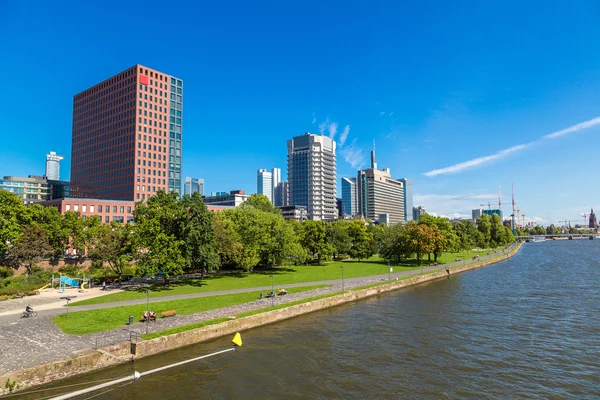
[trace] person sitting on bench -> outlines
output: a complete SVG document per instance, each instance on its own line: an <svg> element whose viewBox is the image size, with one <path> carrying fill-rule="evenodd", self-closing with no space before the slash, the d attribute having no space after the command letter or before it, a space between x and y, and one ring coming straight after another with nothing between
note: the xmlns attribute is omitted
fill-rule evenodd
<svg viewBox="0 0 600 400"><path fill-rule="evenodd" d="M150 321L155 321L156 319L156 315L154 311L152 309L149 314L149 317Z"/></svg>

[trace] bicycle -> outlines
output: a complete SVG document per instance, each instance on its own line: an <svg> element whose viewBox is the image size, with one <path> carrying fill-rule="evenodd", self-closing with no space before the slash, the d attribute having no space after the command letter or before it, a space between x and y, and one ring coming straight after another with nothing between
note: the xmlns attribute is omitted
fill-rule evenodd
<svg viewBox="0 0 600 400"><path fill-rule="evenodd" d="M28 312L24 311L21 315L21 319L22 318L36 317L37 316L37 312L33 311L32 312Z"/></svg>

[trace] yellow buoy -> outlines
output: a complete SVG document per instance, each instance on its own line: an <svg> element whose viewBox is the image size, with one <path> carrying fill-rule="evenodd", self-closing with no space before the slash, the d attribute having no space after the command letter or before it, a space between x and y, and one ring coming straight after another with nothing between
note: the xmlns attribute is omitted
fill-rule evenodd
<svg viewBox="0 0 600 400"><path fill-rule="evenodd" d="M243 346L242 345L242 339L240 333L238 333L240 332L236 333L232 341L233 344L239 347Z"/></svg>

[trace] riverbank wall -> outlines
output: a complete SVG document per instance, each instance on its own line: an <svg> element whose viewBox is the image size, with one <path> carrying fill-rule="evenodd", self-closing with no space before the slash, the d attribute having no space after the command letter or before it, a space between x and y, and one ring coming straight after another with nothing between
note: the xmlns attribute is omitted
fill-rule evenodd
<svg viewBox="0 0 600 400"><path fill-rule="evenodd" d="M112 366L149 356L244 331L258 326L270 324L313 312L329 308L411 286L446 278L453 275L501 262L517 254L523 244L519 244L507 254L491 259L446 269L442 266L440 271L416 276L396 281L391 281L367 288L350 290L328 297L235 319L224 322L149 340L140 341L135 344L135 355L131 355L132 349L131 341L125 342L88 352L76 357L19 371L8 373L0 377L0 395L7 394L8 390L3 386L7 381L16 383L18 390L22 390Z"/></svg>

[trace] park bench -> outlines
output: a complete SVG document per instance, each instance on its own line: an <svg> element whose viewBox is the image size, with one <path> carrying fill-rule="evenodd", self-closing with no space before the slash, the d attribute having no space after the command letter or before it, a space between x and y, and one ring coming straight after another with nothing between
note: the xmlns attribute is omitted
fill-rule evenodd
<svg viewBox="0 0 600 400"><path fill-rule="evenodd" d="M168 317L174 316L176 315L176 311L174 310L169 310L167 311L163 311L161 314L163 318Z"/></svg>
<svg viewBox="0 0 600 400"><path fill-rule="evenodd" d="M9 299L8 298L8 296L6 295L2 295L4 296L0 296L0 301L3 300Z"/></svg>
<svg viewBox="0 0 600 400"><path fill-rule="evenodd" d="M155 321L156 321L156 316L154 315L150 315L147 317L143 315L141 317L141 321L147 322L146 321L149 319L150 322Z"/></svg>
<svg viewBox="0 0 600 400"><path fill-rule="evenodd" d="M34 295L38 295L40 294L39 290L35 290L28 292L29 297L30 296Z"/></svg>

